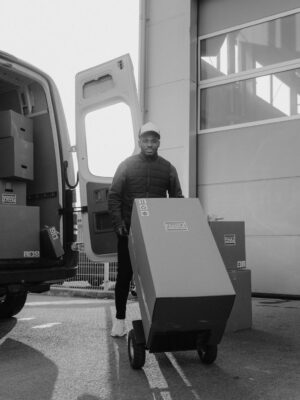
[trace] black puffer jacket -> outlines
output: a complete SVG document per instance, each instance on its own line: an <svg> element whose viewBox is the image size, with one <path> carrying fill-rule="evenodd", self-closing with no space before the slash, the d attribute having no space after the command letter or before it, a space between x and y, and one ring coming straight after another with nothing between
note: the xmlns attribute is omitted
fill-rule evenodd
<svg viewBox="0 0 300 400"><path fill-rule="evenodd" d="M171 197L183 197L176 169L170 162L157 155L153 157L146 156L142 153L128 158L120 164L115 174L110 190L109 195L108 205L112 216L112 220L115 231L124 223L129 230L133 203L135 198L160 198L167 197L167 193Z"/></svg>

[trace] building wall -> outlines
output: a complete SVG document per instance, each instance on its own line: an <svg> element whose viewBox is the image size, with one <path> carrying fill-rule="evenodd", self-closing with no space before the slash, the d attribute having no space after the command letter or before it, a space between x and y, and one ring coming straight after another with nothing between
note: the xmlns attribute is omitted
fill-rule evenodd
<svg viewBox="0 0 300 400"><path fill-rule="evenodd" d="M299 209L300 187L300 162L299 158L300 134L300 118L289 118L259 122L252 125L198 132L198 194L206 212L228 220L244 220L246 228L246 247L247 265L252 271L252 291L262 293L300 295L300 214ZM204 35L216 32L299 7L299 1L289 0L284 2L271 0L256 1L236 0L207 0L200 1L199 14L199 34ZM257 108L256 115L266 112L267 103L256 99ZM226 107L224 100L223 113ZM222 117L226 119L226 112Z"/></svg>
<svg viewBox="0 0 300 400"><path fill-rule="evenodd" d="M246 232L246 247L247 265L252 271L252 287L254 292L289 294L299 294L300 226L299 200L300 196L300 178L296 176L300 166L299 151L300 145L299 120L294 121L262 125L255 129L249 128L229 130L226 134L221 132L199 136L199 193L202 204L207 213L228 220L245 220Z"/></svg>
<svg viewBox="0 0 300 400"><path fill-rule="evenodd" d="M141 0L140 97L144 121L152 120L162 129L161 154L170 160L177 168L185 195L191 197L198 195L206 212L228 220L244 220L246 227L246 247L248 267L252 270L252 288L254 292L299 295L300 291L299 261L300 257L300 225L299 206L300 182L298 150L299 146L300 119L282 120L224 129L213 129L197 133L200 101L196 100L199 88L197 69L198 46L197 36L211 34L300 7L299 0L195 0ZM263 113L267 105L258 101L252 105L255 114ZM228 102L225 95L224 108L220 110L220 119L226 118L225 108Z"/></svg>
<svg viewBox="0 0 300 400"><path fill-rule="evenodd" d="M160 154L172 162L177 168L185 196L196 196L196 107L197 85L196 69L197 55L197 2L188 0L146 0L141 0L141 17L140 76L139 90L144 122L151 120L161 128L161 143Z"/></svg>

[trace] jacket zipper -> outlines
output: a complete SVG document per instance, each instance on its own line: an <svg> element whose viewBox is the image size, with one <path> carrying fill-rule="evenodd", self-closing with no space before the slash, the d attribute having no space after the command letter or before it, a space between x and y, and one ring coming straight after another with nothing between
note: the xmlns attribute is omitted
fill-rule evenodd
<svg viewBox="0 0 300 400"><path fill-rule="evenodd" d="M147 177L146 192L146 196L148 199L149 195L150 181L150 165L148 160L147 169Z"/></svg>

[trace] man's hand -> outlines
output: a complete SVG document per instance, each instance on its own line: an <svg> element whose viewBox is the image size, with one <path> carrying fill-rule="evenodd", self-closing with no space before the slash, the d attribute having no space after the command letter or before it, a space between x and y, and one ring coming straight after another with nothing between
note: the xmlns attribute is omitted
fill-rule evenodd
<svg viewBox="0 0 300 400"><path fill-rule="evenodd" d="M124 223L123 225L117 228L117 235L123 237L127 237L128 235L128 231Z"/></svg>

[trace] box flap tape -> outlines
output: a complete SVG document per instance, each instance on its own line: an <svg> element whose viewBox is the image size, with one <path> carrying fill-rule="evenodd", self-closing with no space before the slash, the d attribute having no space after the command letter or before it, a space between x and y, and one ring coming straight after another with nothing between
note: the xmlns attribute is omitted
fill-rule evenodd
<svg viewBox="0 0 300 400"><path fill-rule="evenodd" d="M136 199L133 208L129 241L129 248L137 290L146 340L149 344L151 333L175 331L192 331L208 329L218 326L218 333L213 341L218 343L221 338L234 301L235 294L234 290L203 211L199 200L195 198L185 199L173 199Z"/></svg>

